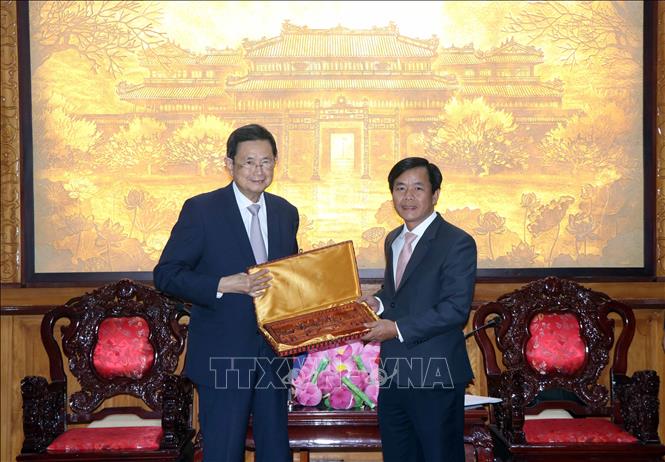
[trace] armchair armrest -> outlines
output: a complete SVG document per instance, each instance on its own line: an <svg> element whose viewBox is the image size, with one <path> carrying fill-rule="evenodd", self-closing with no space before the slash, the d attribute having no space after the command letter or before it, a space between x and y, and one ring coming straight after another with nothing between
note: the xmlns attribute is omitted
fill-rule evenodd
<svg viewBox="0 0 665 462"><path fill-rule="evenodd" d="M179 449L193 437L194 433L192 426L193 390L193 383L186 377L170 374L165 376L162 409L162 426L164 433L160 446L161 449Z"/></svg>
<svg viewBox="0 0 665 462"><path fill-rule="evenodd" d="M615 403L617 404L620 417L626 430L643 442L659 443L658 431L659 417L659 402L658 398L659 378L656 372L652 370L636 371L632 377L617 374L613 376L613 387L615 394ZM615 408L615 418L617 413Z"/></svg>
<svg viewBox="0 0 665 462"><path fill-rule="evenodd" d="M21 382L21 391L23 402L23 419L24 441L21 453L42 453L54 439L65 431L66 407L66 383L62 381L48 383L46 378L38 376L27 376Z"/></svg>
<svg viewBox="0 0 665 462"><path fill-rule="evenodd" d="M494 405L495 417L497 425L504 435L507 438L513 443L525 443L525 436L523 431L524 419L525 395L525 388L527 384L521 371L517 370L507 370L501 374L497 390L495 396L501 398L502 402Z"/></svg>

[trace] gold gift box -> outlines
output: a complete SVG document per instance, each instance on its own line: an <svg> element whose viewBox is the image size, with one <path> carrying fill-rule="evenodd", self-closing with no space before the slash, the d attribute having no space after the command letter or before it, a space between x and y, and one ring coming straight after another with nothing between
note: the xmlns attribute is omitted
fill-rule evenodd
<svg viewBox="0 0 665 462"><path fill-rule="evenodd" d="M379 319L367 304L355 302L361 294L355 255L352 241L344 242L324 247L254 266L249 269L250 274L265 268L269 270L272 277L269 287L262 296L255 298L254 302L259 329L279 356L289 356L305 351L335 346L345 341L363 336L368 330L363 324Z"/></svg>

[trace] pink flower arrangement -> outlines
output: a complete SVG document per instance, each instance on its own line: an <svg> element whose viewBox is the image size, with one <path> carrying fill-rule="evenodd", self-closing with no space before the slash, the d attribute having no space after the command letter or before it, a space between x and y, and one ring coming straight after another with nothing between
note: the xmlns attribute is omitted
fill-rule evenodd
<svg viewBox="0 0 665 462"><path fill-rule="evenodd" d="M368 407L373 410L376 406L379 389L379 371L378 362L380 346L378 342L372 342L365 344L360 341L354 341L337 347L309 353L293 383L295 391L294 396L297 402L304 406L318 406L321 402L328 409L347 409Z"/></svg>

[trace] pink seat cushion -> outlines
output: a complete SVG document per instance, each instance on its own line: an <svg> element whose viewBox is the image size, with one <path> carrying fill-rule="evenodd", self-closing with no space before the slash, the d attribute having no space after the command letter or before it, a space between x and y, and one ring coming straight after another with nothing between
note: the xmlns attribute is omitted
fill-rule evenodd
<svg viewBox="0 0 665 462"><path fill-rule="evenodd" d="M566 375L571 375L578 371L583 365L586 357L586 346L580 335L579 324L575 316L568 313L558 313L544 314L540 313L531 320L529 328L530 337L527 342L525 355L528 362L537 372L544 375L556 372Z"/></svg>
<svg viewBox="0 0 665 462"><path fill-rule="evenodd" d="M578 418L576 419L542 419L525 421L523 428L527 442L534 444L543 443L629 443L638 442L636 438L611 422L606 420L591 418Z"/></svg>
<svg viewBox="0 0 665 462"><path fill-rule="evenodd" d="M47 448L47 452L55 453L125 451L152 450L158 450L163 433L162 427L111 427L109 428L76 428L68 430L56 438Z"/></svg>
<svg viewBox="0 0 665 462"><path fill-rule="evenodd" d="M100 376L109 379L116 377L124 377L136 379L142 378L150 369L154 362L154 349L149 340L149 327L146 321L141 317L129 317L107 318L99 326L97 343L93 355L93 364Z"/></svg>

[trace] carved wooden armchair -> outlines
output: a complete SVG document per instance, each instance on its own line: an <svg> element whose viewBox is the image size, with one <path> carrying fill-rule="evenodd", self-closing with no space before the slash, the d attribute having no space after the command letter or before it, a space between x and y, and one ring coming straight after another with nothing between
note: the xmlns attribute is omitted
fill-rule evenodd
<svg viewBox="0 0 665 462"><path fill-rule="evenodd" d="M174 375L185 343L186 327L178 321L185 313L182 304L148 287L126 279L73 299L45 314L41 326L41 337L49 358L51 382L44 377L30 376L22 380L24 444L17 460L72 460L155 461L186 460L192 451L192 410L193 386L185 377ZM118 395L130 395L140 399L146 406L101 408L105 400ZM63 354L67 357L69 370L77 383L68 385L63 363ZM55 338L56 323L64 318L70 321L59 326L61 345ZM107 423L119 419L125 423Z"/></svg>
<svg viewBox="0 0 665 462"><path fill-rule="evenodd" d="M489 317L501 316L502 321L494 330L494 343L484 328L474 334L483 356L489 394L503 399L502 404L494 405L492 429L497 457L509 460L614 460L629 461L660 460L665 451L658 438L658 397L659 379L654 371L640 371L630 376L626 375L628 350L635 331L635 319L631 309L601 293L592 291L570 281L551 277L536 281L479 308L473 319L474 328L481 327ZM609 390L598 382L602 370L608 365L610 354L612 359L609 375ZM607 316L611 313L617 314L622 328L615 331L614 319ZM497 352L502 355L503 368L498 367Z"/></svg>

